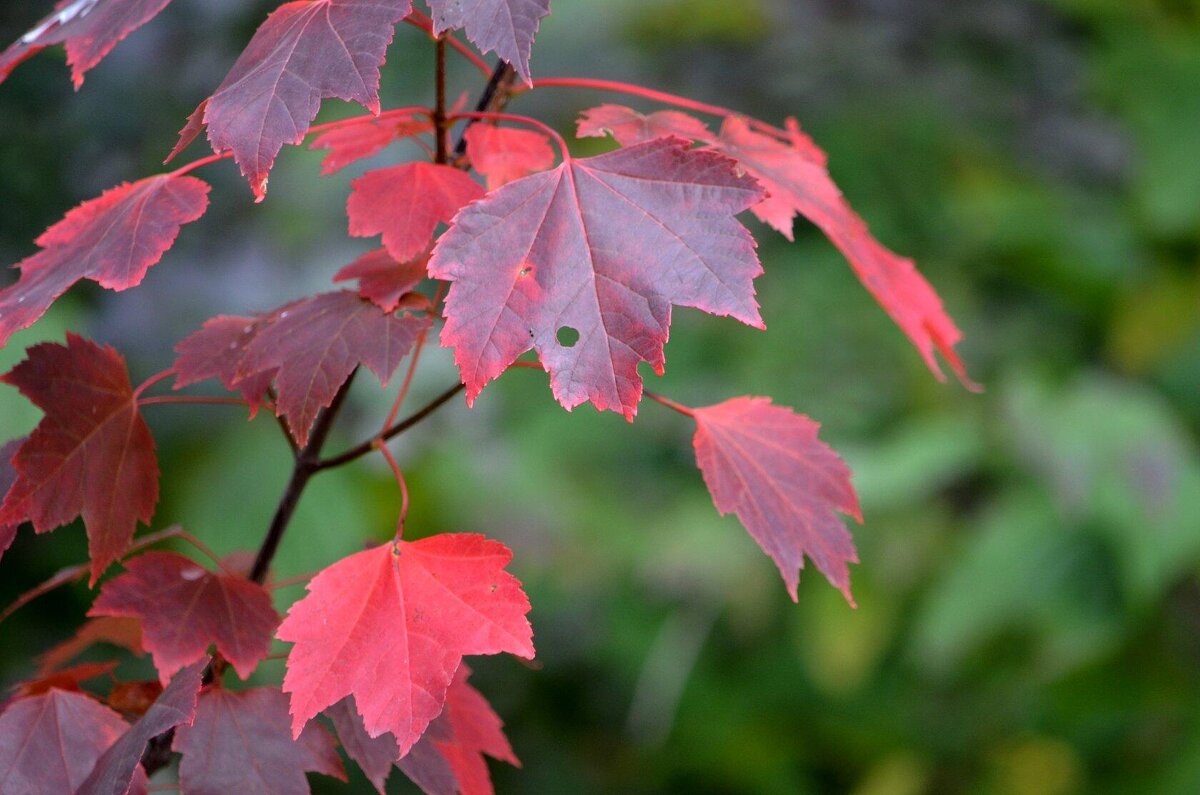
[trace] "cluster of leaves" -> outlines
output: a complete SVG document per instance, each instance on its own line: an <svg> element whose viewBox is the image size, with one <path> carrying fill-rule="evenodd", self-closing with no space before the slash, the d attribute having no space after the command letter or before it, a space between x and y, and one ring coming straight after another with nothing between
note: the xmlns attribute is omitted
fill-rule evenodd
<svg viewBox="0 0 1200 795"><path fill-rule="evenodd" d="M232 157L260 202L278 151L306 139L327 153L322 173L332 174L405 138L433 139L429 159L371 170L349 184L349 235L381 238L382 245L332 275L357 287L320 293L253 316L218 316L178 344L174 365L135 387L120 353L77 336L36 346L3 379L45 412L31 436L6 444L0 464L0 555L24 522L43 534L81 517L91 559L49 585L87 574L94 587L114 562L125 571L105 580L79 634L43 656L39 677L22 684L0 714L0 790L133 793L177 751L183 792L306 792L305 771L344 776L333 734L314 717L328 716L344 749L381 791L393 765L429 793L491 791L484 755L517 764L497 716L469 682L464 656L504 653L533 658L530 603L507 567L512 555L502 543L469 533L403 541L408 488L385 443L463 389L470 404L487 384L514 366L545 369L555 398L568 410L586 402L634 420L644 394L695 421L695 459L720 513L734 513L778 567L793 600L805 556L850 600L849 564L858 560L842 514L862 520L847 466L817 437L817 422L756 396L691 409L644 389L639 363L662 375L673 306L691 307L763 329L753 282L762 272L751 234L736 217L747 210L789 238L797 214L820 226L940 378L935 352L969 385L954 348L960 334L914 266L877 243L830 179L823 154L791 119L781 128L719 108L622 84L566 78L533 80L529 52L549 0L429 0L430 17L405 0L297 0L269 14L223 81L187 121L172 158L204 132L215 153L172 171L120 185L72 210L36 240L40 250L17 264L19 280L0 292L0 345L39 318L61 294L85 277L115 291L136 286L208 204L209 186L191 172ZM189 399L145 394L167 376L177 389L215 378L251 411L273 411L297 455L292 479L264 543L252 559L215 560L216 572L174 552L141 551L169 535L197 541L179 529L135 539L136 526L153 522L160 474L144 407ZM389 459L404 497L394 541L333 563L310 579L307 592L281 620L272 603L268 566L307 479L376 449ZM161 11L170 0L63 0L49 17L0 55L0 77L45 46L65 42L75 83L126 35ZM646 97L721 118L720 132L681 110L639 111L607 104L582 113L578 136L613 136L619 149L576 159L558 133L532 119L502 112L508 100L531 88L591 85ZM401 21L428 32L439 54L437 102L430 108L381 109L377 91L385 53ZM375 436L339 455L322 459L323 444L356 371L365 365L384 387L406 358L410 365L393 409ZM394 423L430 330L441 321L440 343L452 349L462 382L405 421ZM118 682L102 701L82 684L112 673L116 663L66 665L97 641L152 657L158 682ZM474 112L446 106L444 56L451 45L491 76ZM270 652L272 637L292 644L282 687L226 690L226 667L246 680ZM358 101L370 115L312 127L323 98ZM502 60L494 71L451 33L455 29ZM454 124L465 126L457 148L447 141Z"/></svg>

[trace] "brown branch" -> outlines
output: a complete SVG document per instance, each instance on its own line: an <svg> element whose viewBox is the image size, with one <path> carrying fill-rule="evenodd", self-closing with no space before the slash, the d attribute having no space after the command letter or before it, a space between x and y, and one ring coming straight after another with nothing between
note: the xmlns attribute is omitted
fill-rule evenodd
<svg viewBox="0 0 1200 795"><path fill-rule="evenodd" d="M318 462L315 466L316 471L340 466L372 452L376 441L387 441L404 432L421 422L465 388L464 384L460 383L448 389L423 408L379 434L337 456Z"/></svg>

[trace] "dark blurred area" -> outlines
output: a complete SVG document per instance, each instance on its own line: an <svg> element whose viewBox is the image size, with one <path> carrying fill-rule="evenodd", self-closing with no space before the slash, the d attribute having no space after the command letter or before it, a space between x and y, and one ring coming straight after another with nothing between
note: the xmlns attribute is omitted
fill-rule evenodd
<svg viewBox="0 0 1200 795"><path fill-rule="evenodd" d="M413 490L412 532L481 531L514 547L513 572L528 586L539 657L534 668L503 657L472 660L476 683L503 716L524 770L492 766L498 792L563 793L1200 793L1200 3L1195 0L556 0L534 46L533 73L625 79L743 110L774 122L792 113L829 154L832 174L884 244L915 259L965 333L962 353L984 394L937 382L828 242L804 222L793 245L751 219L767 274L757 282L767 332L685 310L676 312L665 377L647 385L690 405L759 393L814 417L854 470L867 521L854 529L862 563L853 570L856 611L810 567L792 604L773 565L732 517L718 517L696 470L683 418L646 403L635 424L583 407L569 414L554 405L543 375L518 369L487 388L472 411L457 401L395 447ZM189 111L219 83L272 2L180 0L120 45L73 93L60 49L37 55L0 87L0 262L13 263L35 250L31 240L70 207L114 184L156 172ZM74 330L119 347L139 380L170 365L172 345L213 314L261 310L327 286L333 272L372 244L347 237L344 204L350 176L419 152L398 148L333 178L318 177L318 154L291 147L280 156L267 201L257 207L231 163L205 168L214 204L136 290L116 294L80 285L0 354L6 371L30 344ZM164 491L154 528L180 523L222 553L257 546L288 474L289 454L273 424L226 407L147 409L160 449ZM312 571L393 532L398 499L386 468L373 459L319 477L308 491L276 562L280 578ZM82 583L37 600L0 626L0 687L30 674L32 656L73 632L92 598ZM0 605L87 554L79 525L37 537L25 529L0 564ZM419 33L401 25L383 73L384 106L430 101L433 52ZM510 106L570 132L577 112L619 96L542 88ZM356 442L374 427L391 398L362 377L330 449ZM411 406L453 384L456 374L446 350L428 349ZM31 429L39 415L11 389L0 389L0 442ZM15 40L51 7L49 0L0 5L0 42ZM460 59L453 62L452 95L479 92L481 77ZM316 792L371 791L360 776L351 789L311 776ZM256 676L277 683L283 663L269 661ZM330 100L322 120L360 112ZM580 140L581 154L610 145ZM280 590L282 608L302 591Z"/></svg>

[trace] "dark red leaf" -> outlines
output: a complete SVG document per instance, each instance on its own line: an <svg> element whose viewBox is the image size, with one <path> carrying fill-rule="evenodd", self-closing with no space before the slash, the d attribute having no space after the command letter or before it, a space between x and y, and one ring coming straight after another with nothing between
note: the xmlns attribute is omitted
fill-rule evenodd
<svg viewBox="0 0 1200 795"><path fill-rule="evenodd" d="M143 643L152 656L161 680L165 682L182 667L206 656L212 643L243 679L248 678L258 664L269 652L272 634L279 621L269 593L264 587L241 576L211 573L190 559L176 553L151 551L125 562L127 571L105 582L88 615L136 618L142 622Z"/></svg>
<svg viewBox="0 0 1200 795"><path fill-rule="evenodd" d="M336 283L358 278L360 295L372 301L385 312L394 312L400 305L402 296L416 288L427 275L427 256L401 263L395 259L383 248L368 252L338 271L333 278Z"/></svg>
<svg viewBox="0 0 1200 795"><path fill-rule="evenodd" d="M71 638L53 647L39 657L39 671L45 673L57 669L97 643L105 643L125 648L138 657L145 653L142 643L141 623L135 619L125 618L102 617L92 619L84 623Z"/></svg>
<svg viewBox="0 0 1200 795"><path fill-rule="evenodd" d="M643 390L637 364L647 362L661 375L673 304L698 308L715 315L730 315L754 327L762 327L752 282L762 272L750 234L733 216L761 200L763 193L752 179L737 174L732 160L710 151L689 151L680 139L660 139L596 157L569 161L552 170L515 181L461 211L436 246L428 268L433 277L453 281L446 303L442 345L453 347L470 402L523 352L536 348L557 399L568 409L589 400L601 410L616 409L632 419Z"/></svg>
<svg viewBox="0 0 1200 795"><path fill-rule="evenodd" d="M427 0L432 12L435 35L450 29L464 29L469 39L483 52L495 52L501 58L511 64L526 83L531 83L529 64L531 48L542 18L549 14L550 0Z"/></svg>
<svg viewBox="0 0 1200 795"><path fill-rule="evenodd" d="M206 321L201 328L174 346L178 355L173 368L176 374L175 389L180 389L191 384L211 378L217 378L226 389L240 391L249 404L252 417L266 397L275 371L269 370L246 377L239 377L239 366L246 348L260 329L262 322L260 318L232 316L217 316Z"/></svg>
<svg viewBox="0 0 1200 795"><path fill-rule="evenodd" d="M139 762L148 742L154 737L180 725L192 723L196 710L197 696L201 686L202 674L209 661L201 660L178 672L151 708L103 753L82 785L75 791L75 795L125 795L140 770Z"/></svg>
<svg viewBox="0 0 1200 795"><path fill-rule="evenodd" d="M9 793L58 795L75 792L101 756L127 729L125 721L116 713L84 694L52 689L47 693L15 701L0 716L0 792Z"/></svg>
<svg viewBox="0 0 1200 795"><path fill-rule="evenodd" d="M308 147L313 150L329 150L322 163L321 175L329 175L353 163L371 156L381 151L393 142L433 130L433 124L426 115L415 113L368 121L337 128L321 134Z"/></svg>
<svg viewBox="0 0 1200 795"><path fill-rule="evenodd" d="M265 196L270 168L283 145L300 143L318 111L321 99L334 97L357 102L375 114L379 112L379 71L396 24L411 11L411 0L303 0L283 4L267 17L216 92L209 98L203 116L214 152L230 150L259 202ZM183 130L185 135L193 128L191 124Z"/></svg>
<svg viewBox="0 0 1200 795"><path fill-rule="evenodd" d="M430 322L426 314L389 314L349 290L316 295L288 305L264 320L261 328L246 347L238 370L248 378L265 371L275 371L278 415L285 417L298 443L304 445L319 410L329 405L352 371L361 364L372 370L384 385Z"/></svg>
<svg viewBox="0 0 1200 795"><path fill-rule="evenodd" d="M467 664L462 664L448 692L444 710L411 752L396 764L429 795L439 795L443 790L451 795L458 791L464 795L492 795L493 787L484 754L516 766L521 766L503 732L503 723L484 697L467 682L471 672ZM439 783L445 780L444 770L448 770L457 787L447 790ZM426 745L431 746L432 754L421 748Z"/></svg>
<svg viewBox="0 0 1200 795"><path fill-rule="evenodd" d="M172 749L183 754L179 770L181 790L190 795L226 795L230 793L273 793L279 795L306 795L310 792L305 772L316 772L346 780L333 737L319 724L309 725L295 741L289 729L288 701L284 693L272 688L258 688L236 693L217 688L200 695L194 722L176 731Z"/></svg>
<svg viewBox="0 0 1200 795"><path fill-rule="evenodd" d="M141 680L143 681L118 682L108 694L106 701L110 706L125 715L139 717L145 714L153 705L163 691L162 685L157 680Z"/></svg>
<svg viewBox="0 0 1200 795"><path fill-rule="evenodd" d="M382 234L384 246L395 259L403 261L413 260L427 250L438 222L449 222L463 206L484 195L484 189L461 170L442 165L420 162L413 162L397 166L370 171L351 182L352 191L347 203L350 235L363 237Z"/></svg>
<svg viewBox="0 0 1200 795"><path fill-rule="evenodd" d="M504 570L512 553L502 544L474 534L448 534L410 542L396 542L352 555L321 571L308 585L308 595L293 605L277 633L279 639L295 643L288 660L283 689L290 694L294 736L314 715L352 694L370 735L392 732L401 756L408 751L442 710L447 691L464 655L506 653L533 658L532 631L526 617L530 605L518 581Z"/></svg>
<svg viewBox="0 0 1200 795"><path fill-rule="evenodd" d="M0 507L0 524L30 520L38 533L45 533L82 515L88 534L92 584L128 548L137 522L149 523L158 497L158 471L153 438L138 409L123 358L110 347L102 347L69 333L66 346L45 342L27 350L28 358L0 379L15 386L46 414L13 459L19 476Z"/></svg>
<svg viewBox="0 0 1200 795"><path fill-rule="evenodd" d="M736 513L752 537L777 564L791 597L796 601L799 576L805 554L853 605L847 564L859 562L852 540L838 512L847 514L862 522L857 497L850 481L850 471L837 454L817 438L819 424L786 408L773 406L767 397L738 397L716 405L693 410L697 426L694 442L697 463L720 514Z"/></svg>
<svg viewBox="0 0 1200 795"><path fill-rule="evenodd" d="M70 691L79 691L82 683L110 673L116 668L117 663L113 661L83 663L58 671L41 675L33 679L19 683L13 689L18 697L34 696L55 689Z"/></svg>
<svg viewBox="0 0 1200 795"><path fill-rule="evenodd" d="M794 215L802 214L820 228L849 261L857 276L917 348L927 365L941 379L942 373L933 352L938 350L963 383L974 388L954 347L962 335L943 307L940 298L910 260L894 254L872 237L864 221L852 210L829 175L823 153L795 127L790 145L752 130L744 118L729 117L721 129L719 148L734 158L767 189L769 196L752 209L755 215L791 240Z"/></svg>
<svg viewBox="0 0 1200 795"><path fill-rule="evenodd" d="M602 137L609 134L623 146L630 146L660 137L673 136L700 141L712 140L713 136L704 123L688 114L671 110L659 111L646 115L627 107L613 104L605 104L582 112L577 124L577 137Z"/></svg>
<svg viewBox="0 0 1200 795"><path fill-rule="evenodd" d="M488 124L473 124L463 133L472 167L486 178L488 191L492 191L519 178L551 168L554 164L555 154L546 135L533 131L499 127Z"/></svg>
<svg viewBox="0 0 1200 795"><path fill-rule="evenodd" d="M347 696L325 710L324 714L332 720L343 748L351 759L358 765L380 794L384 795L386 782L392 766L397 761L398 751L394 736L387 731L373 738L367 733L356 707L353 696Z"/></svg>
<svg viewBox="0 0 1200 795"><path fill-rule="evenodd" d="M35 242L43 249L15 265L22 270L19 281L0 292L0 348L14 332L32 325L60 295L80 279L88 278L109 289L121 291L138 285L174 242L182 225L197 220L207 208L208 185L195 177L160 175L121 185L69 211L63 219L45 231Z"/></svg>
<svg viewBox="0 0 1200 795"><path fill-rule="evenodd" d="M48 46L65 43L74 86L78 91L84 80L84 75L110 52L112 48L129 34L153 18L168 4L171 0L61 0L56 5L54 11L0 54L0 82L4 81L17 65Z"/></svg>
<svg viewBox="0 0 1200 795"><path fill-rule="evenodd" d="M17 472L12 462L19 448L26 440L26 436L6 442L0 449L0 506L17 478ZM19 521L6 521L0 520L0 559L15 539L19 525Z"/></svg>

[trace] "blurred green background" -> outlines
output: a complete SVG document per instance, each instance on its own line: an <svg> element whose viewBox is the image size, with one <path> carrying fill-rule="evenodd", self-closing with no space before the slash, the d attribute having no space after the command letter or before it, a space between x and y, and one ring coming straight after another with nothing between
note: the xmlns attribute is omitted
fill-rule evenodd
<svg viewBox="0 0 1200 795"><path fill-rule="evenodd" d="M648 403L634 425L584 407L568 415L553 403L542 374L515 370L485 391L471 412L458 400L395 447L412 486L411 532L480 531L508 543L531 597L539 660L528 668L509 658L474 659L475 681L505 719L523 771L492 765L498 791L541 793L1200 793L1200 23L1197 0L608 0L556 0L534 48L533 73L629 79L777 120L792 113L829 153L832 174L884 243L915 258L967 335L961 350L984 395L936 382L829 243L804 222L793 245L751 219L767 272L758 283L767 332L685 310L676 312L665 377L647 385L689 404L710 404L741 394L764 394L812 416L853 467L867 522L854 530L862 561L853 571L856 611L811 568L802 577L799 605L790 602L774 567L732 517L718 518L692 461L688 423ZM0 87L0 262L12 263L33 252L32 239L71 206L118 182L155 172L188 111L216 85L273 2L176 0L159 19L129 38L72 94L60 51L38 55ZM398 147L358 169L322 180L316 154L291 148L280 157L267 202L256 207L230 163L209 168L214 205L137 290L115 295L82 285L0 354L6 371L32 343L73 329L120 347L138 380L169 365L172 346L209 315L265 309L328 285L332 272L371 245L345 236L347 179L367 167L418 154ZM149 409L165 477L155 528L179 522L223 553L258 545L287 473L288 455L273 424L223 407ZM312 571L392 532L398 500L386 469L373 459L320 477L307 493L278 558L278 577ZM43 598L0 626L0 686L29 675L31 656L73 632L91 598L82 584ZM0 604L86 555L81 527L36 538L26 530L0 565ZM401 27L383 74L385 105L428 101L432 54L417 32ZM511 105L569 131L577 111L620 96L542 89ZM391 399L362 377L330 450L365 436ZM38 414L7 387L0 391L0 441L31 429ZM447 351L430 348L411 406L454 382ZM14 40L48 9L50 1L3 4L0 41ZM455 61L451 90L477 93L479 75ZM323 119L355 112L343 103L326 102ZM282 663L271 661L259 676L277 681ZM314 775L318 792L348 791ZM281 608L301 590L280 591Z"/></svg>

